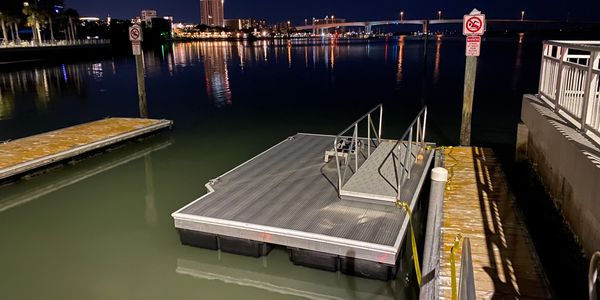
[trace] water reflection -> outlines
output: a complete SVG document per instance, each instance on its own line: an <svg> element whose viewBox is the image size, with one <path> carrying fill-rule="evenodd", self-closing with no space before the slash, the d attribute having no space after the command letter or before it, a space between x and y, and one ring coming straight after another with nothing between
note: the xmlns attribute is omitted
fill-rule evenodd
<svg viewBox="0 0 600 300"><path fill-rule="evenodd" d="M436 48L435 59L433 75L433 83L436 84L438 83L440 74L440 53L442 41L441 37L438 36L437 40L436 41Z"/></svg>
<svg viewBox="0 0 600 300"><path fill-rule="evenodd" d="M398 44L398 58L397 66L396 81L398 84L402 81L403 71L404 48L405 46L405 36L401 36L399 39Z"/></svg>
<svg viewBox="0 0 600 300"><path fill-rule="evenodd" d="M405 290L399 293L400 285L404 284L403 280L389 281L367 280L338 273L321 271L295 266L288 260L287 252L282 249L275 249L267 256L260 259L253 259L238 257L218 251L213 251L214 255L205 255L200 259L177 258L176 274L188 276L201 280L219 281L225 284L248 287L282 295L299 297L310 299L392 299L402 298L402 293L406 297L409 292Z"/></svg>
<svg viewBox="0 0 600 300"><path fill-rule="evenodd" d="M12 119L16 110L21 105L29 105L26 103L17 103L16 99L27 98L28 95L33 95L34 105L38 112L46 112L50 106L52 101L61 95L74 92L79 96L83 96L84 86L84 81L83 77L86 73L90 74L95 78L102 78L102 64L85 65L64 65L16 71L12 71L0 73L0 120Z"/></svg>
<svg viewBox="0 0 600 300"><path fill-rule="evenodd" d="M204 70L206 88L209 99L213 102L216 107L221 107L232 104L232 96L230 87L229 74L227 63L232 55L230 43L224 42L200 42L200 48Z"/></svg>
<svg viewBox="0 0 600 300"><path fill-rule="evenodd" d="M521 68L522 64L523 46L523 42L525 34L520 32L517 46L517 50L514 65L514 69L512 79L513 77L512 85L512 89L516 89L518 84L520 80Z"/></svg>
<svg viewBox="0 0 600 300"><path fill-rule="evenodd" d="M146 184L145 205L145 220L148 225L155 225L157 221L157 214L155 202L155 195L154 180L152 163L152 159L149 153L144 156L145 186Z"/></svg>
<svg viewBox="0 0 600 300"><path fill-rule="evenodd" d="M3 193L0 199L0 212L5 211L17 206L24 204L78 183L82 181L126 164L143 157L145 158L146 182L147 186L146 201L146 218L149 224L154 224L156 221L156 213L154 201L154 189L152 171L152 164L150 158L150 153L164 149L170 146L174 142L169 138L159 137L140 144L133 144L113 152L106 153L100 157L86 160L85 163L73 165L68 171L63 169L62 172L58 172L36 177L32 180L23 183L10 186L10 193Z"/></svg>

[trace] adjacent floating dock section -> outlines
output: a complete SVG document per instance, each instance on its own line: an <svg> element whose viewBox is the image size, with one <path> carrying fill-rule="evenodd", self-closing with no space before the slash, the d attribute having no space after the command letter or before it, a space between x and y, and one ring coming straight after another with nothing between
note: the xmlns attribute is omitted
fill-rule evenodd
<svg viewBox="0 0 600 300"><path fill-rule="evenodd" d="M91 122L7 142L0 145L0 181L5 181L40 169L63 160L73 158L97 150L152 133L171 126L173 121L164 120L129 118L108 118L102 120Z"/></svg>
<svg viewBox="0 0 600 300"><path fill-rule="evenodd" d="M405 211L395 206L397 198L414 208L435 152L424 142L425 110L411 124L405 135L409 140L383 140L378 129L374 134L363 132L364 136L359 135L359 128L375 129L370 113L349 127L353 134L336 136L299 133L285 140L207 184L208 193L172 214L182 244L252 256L265 256L275 245L287 247L290 251L290 258L295 264L384 280L395 278L401 247L408 231L408 219ZM340 195L349 184L356 193L349 199ZM382 190L372 190L366 182L375 182L377 187L386 187ZM382 169L392 169L392 174L382 173ZM351 184L353 178L361 179L358 184ZM368 121L369 126L357 125L362 121ZM388 192L392 196L390 200L383 198Z"/></svg>
<svg viewBox="0 0 600 300"><path fill-rule="evenodd" d="M460 147L445 149L445 165L449 172L448 184L443 205L442 238L440 253L440 262L439 299L451 299L451 275L450 250L458 233L470 239L476 295L476 299L505 298L518 298L547 299L551 298L549 285L521 216L520 212L508 187L505 176L493 151L485 148ZM460 276L461 244L456 252L457 281Z"/></svg>

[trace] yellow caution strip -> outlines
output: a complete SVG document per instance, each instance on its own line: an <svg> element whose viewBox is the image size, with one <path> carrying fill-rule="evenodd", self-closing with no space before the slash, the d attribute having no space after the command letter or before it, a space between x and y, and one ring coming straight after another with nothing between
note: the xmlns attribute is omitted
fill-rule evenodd
<svg viewBox="0 0 600 300"><path fill-rule="evenodd" d="M397 207L405 209L409 218L410 227L411 233L411 240L413 256L413 261L414 263L417 280L419 287L421 284L421 272L419 264L419 260L416 241L412 220L412 215L411 210L407 202L399 201L399 199L396 203Z"/></svg>

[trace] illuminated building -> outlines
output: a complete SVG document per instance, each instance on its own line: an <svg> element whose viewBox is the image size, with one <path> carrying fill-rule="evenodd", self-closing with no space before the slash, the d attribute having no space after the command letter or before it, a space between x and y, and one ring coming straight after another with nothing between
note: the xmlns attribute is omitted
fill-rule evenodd
<svg viewBox="0 0 600 300"><path fill-rule="evenodd" d="M224 0L200 0L200 9L201 21L200 23L205 25L212 26L225 27L224 18Z"/></svg>
<svg viewBox="0 0 600 300"><path fill-rule="evenodd" d="M142 10L140 16L142 21L148 22L150 19L158 17L157 11L155 10L150 10L146 9L148 10Z"/></svg>
<svg viewBox="0 0 600 300"><path fill-rule="evenodd" d="M250 29L255 28L259 30L260 30L267 27L267 23L266 20L246 19L225 19L224 22L225 27L232 28L230 29L237 30Z"/></svg>

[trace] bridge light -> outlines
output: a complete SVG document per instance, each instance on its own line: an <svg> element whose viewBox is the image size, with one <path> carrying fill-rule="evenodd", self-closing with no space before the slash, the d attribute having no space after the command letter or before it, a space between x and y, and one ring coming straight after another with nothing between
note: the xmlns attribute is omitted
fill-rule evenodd
<svg viewBox="0 0 600 300"><path fill-rule="evenodd" d="M400 20L403 21L404 11L401 11L400 14Z"/></svg>
<svg viewBox="0 0 600 300"><path fill-rule="evenodd" d="M441 20L442 11L440 9L438 12L438 19Z"/></svg>
<svg viewBox="0 0 600 300"><path fill-rule="evenodd" d="M525 12L523 9L521 12L521 21L525 20L524 19L524 16Z"/></svg>

